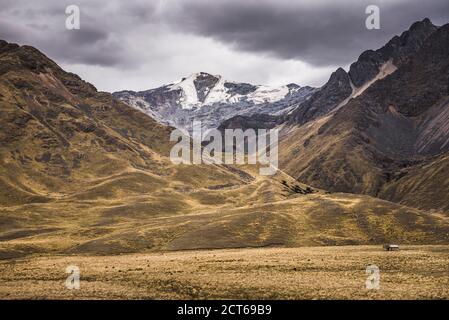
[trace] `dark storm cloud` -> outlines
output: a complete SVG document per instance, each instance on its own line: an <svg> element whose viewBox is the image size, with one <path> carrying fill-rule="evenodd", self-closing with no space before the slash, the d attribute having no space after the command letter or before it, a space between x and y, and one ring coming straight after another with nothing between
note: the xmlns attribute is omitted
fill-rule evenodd
<svg viewBox="0 0 449 320"><path fill-rule="evenodd" d="M157 7L156 5L157 1L152 3L148 1L123 1L119 6L118 10L122 15L126 15L132 17L134 21L143 22L148 22L158 18L156 17L157 13Z"/></svg>
<svg viewBox="0 0 449 320"><path fill-rule="evenodd" d="M364 50L379 47L394 35L408 28L414 21L429 17L435 22L449 22L449 0L420 1L416 0L364 0L358 1L338 0L293 1L281 0L199 0L177 1L173 0L145 1L141 0L127 1L78 1L82 16L82 29L75 32L64 31L65 8L69 3L53 0L31 2L22 0L0 0L2 7L0 37L48 48L55 57L67 62L130 67L139 63L139 58L125 47L125 40L134 37L137 27L149 34L157 34L162 27L167 26L174 32L209 37L240 51L264 54L283 59L296 59L316 65L342 65L350 63ZM366 17L365 9L368 4L377 4L381 10L381 30L367 30L364 25Z"/></svg>
<svg viewBox="0 0 449 320"><path fill-rule="evenodd" d="M418 0L388 1L369 0L365 1L285 1L249 0L245 1L219 0L211 1L201 0L183 1L175 10L167 13L167 18L175 28L213 38L233 46L239 50L268 54L287 59L299 59L317 65L349 64L363 50L379 47L394 35L408 28L414 21L429 17L434 21L445 23L449 22L449 1L445 0L417 1ZM365 25L365 8L372 4L379 5L381 12L381 30L366 30Z"/></svg>
<svg viewBox="0 0 449 320"><path fill-rule="evenodd" d="M0 39L35 46L57 62L87 78L101 88L109 90L128 89L144 89L180 78L194 72L205 71L229 76L231 80L267 84L284 84L290 82L317 86L324 83L332 70L351 63L365 50L378 48L395 35L409 28L413 22L428 17L436 24L449 23L449 0L443 0L212 0L41 0L37 1L21 0L0 0ZM381 8L381 30L367 30L365 26L365 7L373 3ZM66 16L65 9L70 4L77 4L81 11L81 30L66 30L65 25Z"/></svg>
<svg viewBox="0 0 449 320"><path fill-rule="evenodd" d="M149 18L154 10L154 5L147 5L143 8L140 1L134 1L132 5L124 6L127 2L109 1L77 1L81 14L81 28L77 30L66 30L65 25L66 16L65 9L71 2L66 3L56 0L46 0L31 2L23 0L12 1L8 0L0 0L0 5L3 9L0 13L0 38L13 42L33 45L45 52L60 62L105 66L113 66L125 68L136 67L139 62L126 47L125 40L132 35L133 29L142 21Z"/></svg>
<svg viewBox="0 0 449 320"><path fill-rule="evenodd" d="M107 39L108 37L108 33L107 31L95 28L83 26L83 28L75 32L72 32L68 33L70 39L69 41L73 43L75 45L95 45L95 43L103 41Z"/></svg>

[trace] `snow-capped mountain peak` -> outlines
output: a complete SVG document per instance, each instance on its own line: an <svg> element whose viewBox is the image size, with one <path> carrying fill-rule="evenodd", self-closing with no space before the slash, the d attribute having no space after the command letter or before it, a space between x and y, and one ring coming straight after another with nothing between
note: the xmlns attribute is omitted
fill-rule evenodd
<svg viewBox="0 0 449 320"><path fill-rule="evenodd" d="M221 122L236 115L257 113L268 114L280 114L290 111L293 106L307 99L315 89L308 87L301 87L295 84L275 87L228 81L219 75L213 75L203 72L199 72L182 79L176 83L163 86L158 88L140 92L124 91L113 93L119 98L130 105L148 114L160 122L184 129L189 129L193 119L201 119L205 126L210 128L219 126Z"/></svg>
<svg viewBox="0 0 449 320"><path fill-rule="evenodd" d="M183 109L201 108L204 105L209 105L217 103L227 103L231 104L246 100L256 104L269 103L273 103L284 98L290 91L287 86L275 87L256 85L226 81L222 76L209 74L204 72L193 74L170 86L168 90L181 90L181 95L179 102ZM237 90L240 86L244 87Z"/></svg>

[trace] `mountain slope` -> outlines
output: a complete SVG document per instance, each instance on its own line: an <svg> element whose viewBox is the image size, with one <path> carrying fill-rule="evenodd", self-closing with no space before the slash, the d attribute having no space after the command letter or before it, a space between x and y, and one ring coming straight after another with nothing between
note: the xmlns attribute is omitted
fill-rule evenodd
<svg viewBox="0 0 449 320"><path fill-rule="evenodd" d="M372 83L363 93L352 99L333 113L317 118L307 124L289 128L291 135L286 135L279 150L283 150L281 166L291 175L303 181L327 190L369 194L402 203L428 209L449 210L449 180L448 171L444 170L449 148L448 112L449 78L449 24L432 31L418 47L414 47L413 53L400 61L397 70L383 78ZM414 24L410 30L422 30L421 25L430 30L434 30L425 19L418 24ZM431 179L423 174L439 172L438 180Z"/></svg>
<svg viewBox="0 0 449 320"><path fill-rule="evenodd" d="M168 154L168 140L169 128L160 125L148 117L142 117L140 112L136 111L113 98L108 94L100 93L91 85L83 81L77 76L63 71L53 62L32 47L16 45L0 42L0 84L1 122L0 139L2 146L0 153L0 180L3 187L0 192L2 203L14 204L27 202L28 198L36 198L45 201L80 188L86 188L96 183L95 179L100 179L131 169L144 168L154 173L159 165L159 153ZM21 196L14 196L17 191Z"/></svg>

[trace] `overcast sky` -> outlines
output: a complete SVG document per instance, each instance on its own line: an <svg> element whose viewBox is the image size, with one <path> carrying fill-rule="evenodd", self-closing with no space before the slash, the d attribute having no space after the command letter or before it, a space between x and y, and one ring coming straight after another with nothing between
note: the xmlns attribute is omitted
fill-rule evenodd
<svg viewBox="0 0 449 320"><path fill-rule="evenodd" d="M174 82L192 73L201 71L223 75L226 79L257 84L281 85L293 82L302 85L319 86L326 82L331 72L340 66L347 68L365 49L377 49L393 36L407 29L415 21L429 17L435 25L449 23L449 0L443 0L309 0L127 0L69 0L0 0L0 38L11 42L33 45L42 51L68 71L74 72L103 91L132 90L143 90ZM71 4L79 5L81 13L81 30L66 30L65 25L65 7ZM365 25L365 8L370 4L378 5L381 10L381 30L366 30Z"/></svg>

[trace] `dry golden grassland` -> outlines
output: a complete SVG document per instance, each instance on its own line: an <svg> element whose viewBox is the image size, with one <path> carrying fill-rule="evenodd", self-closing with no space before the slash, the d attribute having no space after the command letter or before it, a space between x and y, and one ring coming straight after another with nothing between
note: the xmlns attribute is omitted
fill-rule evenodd
<svg viewBox="0 0 449 320"><path fill-rule="evenodd" d="M434 246L406 246L397 252L384 252L381 246L342 246L322 247L204 250L110 256L46 256L25 258L18 260L7 260L0 262L0 299L11 299L34 298L41 299L232 299L449 299L449 245ZM70 290L65 287L67 265L77 265L80 269L81 281L80 290ZM365 284L367 278L366 267L373 264L380 268L380 289L367 291Z"/></svg>

